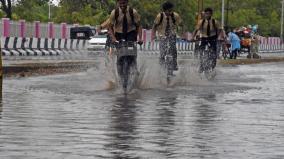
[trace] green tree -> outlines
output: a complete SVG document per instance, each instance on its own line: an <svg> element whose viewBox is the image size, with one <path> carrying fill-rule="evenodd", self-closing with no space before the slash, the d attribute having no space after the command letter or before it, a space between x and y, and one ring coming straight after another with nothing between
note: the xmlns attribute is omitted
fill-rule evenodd
<svg viewBox="0 0 284 159"><path fill-rule="evenodd" d="M279 36L280 32L281 0L229 0L228 25L232 27L237 27L246 26L250 24L258 24L260 35ZM75 23L95 25L99 24L108 18L109 14L116 6L116 0L60 0L59 6L52 6L52 20L58 23L64 22L71 23ZM17 0L17 3L11 4L11 11L13 8L13 14L10 16L15 19L25 19L29 21L39 20L43 22L48 22L48 0ZM161 11L161 4L167 0L129 0L130 4L133 8L137 9L141 16L142 26L145 28L151 28L156 15ZM183 20L186 30L193 31L195 24L195 15L197 11L197 0L168 0L175 4L175 11L179 13ZM214 17L221 22L221 0L204 0L204 7L212 7L214 11ZM7 0L0 0L2 9L1 17L8 15L7 14L4 9L3 1L8 6Z"/></svg>
<svg viewBox="0 0 284 159"><path fill-rule="evenodd" d="M64 21L68 23L77 23L84 24L97 25L104 21L108 16L111 10L111 9L115 7L115 0L107 0L109 1L103 0L61 0L59 4L59 6L55 20L56 22L60 22Z"/></svg>
<svg viewBox="0 0 284 159"><path fill-rule="evenodd" d="M10 0L0 0L1 8L5 13L7 18L10 18L11 20L12 16L12 1Z"/></svg>
<svg viewBox="0 0 284 159"><path fill-rule="evenodd" d="M27 21L38 21L47 22L49 21L48 16L49 7L48 4L48 0L21 0L16 3L14 7L14 11L13 16L15 20L21 19L25 19ZM51 9L54 13L56 8L54 5L53 6L52 4Z"/></svg>

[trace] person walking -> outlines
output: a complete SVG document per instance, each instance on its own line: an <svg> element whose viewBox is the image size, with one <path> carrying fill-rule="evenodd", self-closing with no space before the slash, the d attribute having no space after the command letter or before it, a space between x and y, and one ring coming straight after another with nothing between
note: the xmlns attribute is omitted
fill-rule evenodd
<svg viewBox="0 0 284 159"><path fill-rule="evenodd" d="M239 51L240 51L241 46L240 43L240 39L237 34L233 32L229 32L228 35L229 42L231 43L230 58L231 59L236 59Z"/></svg>

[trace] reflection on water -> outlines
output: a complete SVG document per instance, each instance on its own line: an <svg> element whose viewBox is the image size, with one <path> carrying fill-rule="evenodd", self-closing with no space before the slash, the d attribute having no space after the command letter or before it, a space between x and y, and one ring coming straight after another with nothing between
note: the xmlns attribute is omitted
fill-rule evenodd
<svg viewBox="0 0 284 159"><path fill-rule="evenodd" d="M210 122L214 122L215 118L219 117L218 116L216 109L217 109L217 106L211 104L216 102L216 95L214 94L207 94L205 95L201 95L197 97L200 99L200 103L194 107L194 109L197 115L197 121L196 119L197 124L195 125L204 126L206 127L204 128L209 128L206 126L212 126L213 123ZM202 128L201 129L202 131Z"/></svg>
<svg viewBox="0 0 284 159"><path fill-rule="evenodd" d="M134 145L136 143L135 139L137 138L137 123L136 119L137 109L138 109L135 102L136 98L137 97L132 97L134 98L130 99L127 97L116 97L113 105L111 110L110 111L110 117L111 121L109 131L111 132L108 134L110 137L110 144L106 145L106 148L110 150L113 155L113 158L118 158L116 159L122 158L129 159L134 157L126 153L132 151L136 149Z"/></svg>
<svg viewBox="0 0 284 159"><path fill-rule="evenodd" d="M194 147L195 147L199 150L198 156L200 156L200 158L205 158L209 156L213 157L217 155L212 145L216 136L215 136L213 132L218 132L217 127L214 126L219 124L216 121L219 115L217 110L215 110L219 107L213 104L214 103L215 103L217 99L215 94L207 93L209 94L202 94L197 97L199 102L198 104L197 102L195 107L193 107L195 114L194 126L193 133L193 139Z"/></svg>
<svg viewBox="0 0 284 159"><path fill-rule="evenodd" d="M156 131L157 136L155 140L156 141L152 141L157 144L161 149L158 153L163 154L166 156L172 156L175 152L171 151L171 147L174 146L175 142L172 139L174 135L175 128L175 110L178 109L174 106L177 104L177 99L176 94L171 93L165 97L158 99L158 102L156 106L157 116L158 114L157 118L156 125L159 125Z"/></svg>
<svg viewBox="0 0 284 159"><path fill-rule="evenodd" d="M3 106L2 101L3 87L2 88L3 82L3 76L0 74L0 119L2 116ZM0 73L1 72L2 71L1 69ZM0 67L2 67L1 65Z"/></svg>
<svg viewBox="0 0 284 159"><path fill-rule="evenodd" d="M283 158L283 145L284 117L283 113L284 75L283 65L259 65L255 66L246 66L221 68L215 81L194 81L188 86L181 86L169 88L160 87L146 90L137 90L132 94L126 97L122 96L115 91L101 91L102 80L99 73L91 76L92 72L53 76L25 78L21 79L10 79L5 81L5 90L3 101L5 110L0 103L0 158L19 158L24 159L53 158L57 159L68 158L147 158L162 159L166 158L197 159L203 158L222 159L238 158L242 159L255 158L263 159L272 158ZM151 80L146 80L151 84Z"/></svg>
<svg viewBox="0 0 284 159"><path fill-rule="evenodd" d="M2 118L3 107L2 100L1 98L0 100L0 118Z"/></svg>

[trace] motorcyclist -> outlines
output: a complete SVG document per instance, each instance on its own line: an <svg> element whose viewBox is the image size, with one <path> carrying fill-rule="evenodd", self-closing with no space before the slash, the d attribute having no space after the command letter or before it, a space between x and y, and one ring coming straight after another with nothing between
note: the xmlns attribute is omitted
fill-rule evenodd
<svg viewBox="0 0 284 159"><path fill-rule="evenodd" d="M174 5L170 2L165 2L162 6L163 11L157 15L154 24L152 31L152 39L153 41L156 37L156 32L158 33L158 37L157 37L160 41L160 64L164 63L166 52L168 48L173 57L174 61L174 70L178 70L177 59L177 50L176 46L177 34L178 25L182 27L182 32L183 34L183 29L182 20L178 13L177 13L173 11L174 7ZM168 40L169 42L169 48L166 47Z"/></svg>

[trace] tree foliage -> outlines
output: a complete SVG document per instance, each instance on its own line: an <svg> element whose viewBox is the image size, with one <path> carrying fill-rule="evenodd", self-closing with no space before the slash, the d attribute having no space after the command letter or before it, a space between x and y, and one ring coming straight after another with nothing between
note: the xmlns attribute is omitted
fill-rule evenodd
<svg viewBox="0 0 284 159"><path fill-rule="evenodd" d="M279 36L280 32L281 4L281 0L224 0L227 2L229 1L229 5L225 4L229 11L224 14L228 16L228 25L231 27L237 27L255 24L259 24L259 30L262 35ZM51 5L52 16L50 20L59 23L61 22L97 25L104 21L109 15L112 9L116 8L116 0L61 0L58 6ZM48 0L16 0L10 6L11 14L8 10L11 0L0 0L2 12L0 12L0 17L10 17L16 20L19 19L24 19L27 21L33 21L38 20L44 22L49 21L48 16ZM151 28L156 15L161 11L161 4L166 0L129 0L131 6L136 9L141 15L142 24L144 28ZM197 0L168 0L175 4L175 11L179 13L183 20L186 30L193 31L195 24L195 17L197 10ZM204 0L204 7L212 7L214 10L214 17L221 22L221 0Z"/></svg>
<svg viewBox="0 0 284 159"><path fill-rule="evenodd" d="M12 1L10 0L0 0L1 7L2 11L6 14L6 17L11 18L12 16Z"/></svg>

